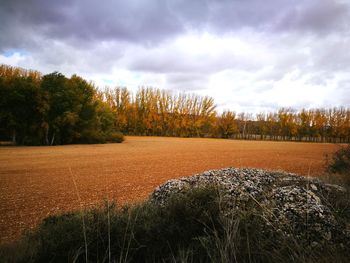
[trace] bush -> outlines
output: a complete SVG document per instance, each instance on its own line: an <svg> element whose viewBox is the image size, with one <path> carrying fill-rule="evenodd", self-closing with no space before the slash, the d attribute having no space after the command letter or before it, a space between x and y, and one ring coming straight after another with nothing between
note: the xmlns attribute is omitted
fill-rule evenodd
<svg viewBox="0 0 350 263"><path fill-rule="evenodd" d="M91 130L90 131L86 131L80 135L80 137L74 140L74 143L97 144L100 143L112 142L110 143L120 143L124 141L124 136L122 133L118 132L113 132L106 134L102 132Z"/></svg>
<svg viewBox="0 0 350 263"><path fill-rule="evenodd" d="M339 183L347 187L350 187L350 144L345 147L341 148L332 155L330 162L327 159L327 171L331 174L327 177L331 178L331 182Z"/></svg>
<svg viewBox="0 0 350 263"><path fill-rule="evenodd" d="M11 246L1 247L0 254L1 262L292 262L346 262L349 253L342 251L313 249L296 243L292 236L287 238L277 233L266 231L260 205L254 202L243 211L239 211L229 215L224 215L222 211L223 206L220 191L212 185L205 188L191 189L182 193L174 194L166 204L161 205L148 201L139 205L119 207L107 203L102 207L89 210L48 217L34 232L28 234L18 242Z"/></svg>
<svg viewBox="0 0 350 263"><path fill-rule="evenodd" d="M159 262L168 261L178 257L180 252L184 249L190 251L192 256L204 260L206 256L204 247L200 245L199 237L206 235L206 229L217 223L219 208L216 191L209 189L201 189L174 196L169 203L163 207L150 202L132 206L125 206L119 209L112 205L107 205L87 211L70 213L46 218L36 230L23 238L23 242L2 249L3 262L85 262L85 245L87 248L88 260L92 262L101 262L108 261L109 251L111 256L111 262L130 262Z"/></svg>
<svg viewBox="0 0 350 263"><path fill-rule="evenodd" d="M115 132L111 133L111 134L107 136L107 142L118 143L120 143L124 141L124 135L122 133L118 132Z"/></svg>
<svg viewBox="0 0 350 263"><path fill-rule="evenodd" d="M335 173L344 174L349 174L350 172L350 144L345 147L343 147L334 153L332 157L331 163L330 163L328 168L330 172Z"/></svg>
<svg viewBox="0 0 350 263"><path fill-rule="evenodd" d="M104 134L100 131L96 130L87 130L81 133L74 139L73 143L84 144L96 144L105 143L106 141Z"/></svg>

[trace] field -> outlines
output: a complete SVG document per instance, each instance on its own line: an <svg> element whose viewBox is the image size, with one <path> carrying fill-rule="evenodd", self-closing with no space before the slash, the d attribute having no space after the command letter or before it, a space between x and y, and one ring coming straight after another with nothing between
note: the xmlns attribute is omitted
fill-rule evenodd
<svg viewBox="0 0 350 263"><path fill-rule="evenodd" d="M44 147L0 147L0 242L10 241L19 236L22 231L35 226L44 218L49 215L99 204L104 200L116 199L118 203L135 202L145 199L155 187L169 179L187 176L207 170L233 166L238 167L254 167L288 171L306 175L316 176L322 173L324 168L324 154L334 152L339 146L330 144L254 141L244 141L213 139L194 139L151 137L127 137L125 142L121 144L87 145L79 145Z"/></svg>

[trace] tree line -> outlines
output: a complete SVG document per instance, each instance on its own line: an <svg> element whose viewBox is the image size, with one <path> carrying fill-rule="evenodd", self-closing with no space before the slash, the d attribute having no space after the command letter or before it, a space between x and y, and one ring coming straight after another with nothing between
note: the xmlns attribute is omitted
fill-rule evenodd
<svg viewBox="0 0 350 263"><path fill-rule="evenodd" d="M107 103L99 99L97 90L95 86L75 74L69 78L60 73L56 72L47 75L43 75L36 71L30 71L4 65L0 65L0 140L11 140L16 144L39 145L51 145L77 143L99 143L107 141L121 141L121 136L116 131L114 113Z"/></svg>
<svg viewBox="0 0 350 263"><path fill-rule="evenodd" d="M298 111L290 108L282 108L275 112L255 114L239 113L229 110L218 112L213 98L209 97L183 93L175 94L169 91L158 89L142 87L135 93L124 87L108 88L101 90L77 75L68 78L57 72L45 75L32 71L1 65L0 70L0 140L11 140L18 144L43 144L47 145L77 143L96 143L117 140L120 136L119 132L130 135L193 137L208 137L242 139L310 141L319 142L350 142L350 109L342 107L327 109L303 109Z"/></svg>
<svg viewBox="0 0 350 263"><path fill-rule="evenodd" d="M116 116L116 125L124 134L143 135L194 137L208 137L263 140L282 140L328 142L350 142L350 109L342 107L327 109L303 109L299 111L288 108L281 108L277 112L261 113L255 115L244 113L237 113L233 111L227 110L220 113L216 111L216 107L213 99L209 97L201 97L196 95L180 94L173 94L167 91L149 88L141 88L137 91L135 96L126 88L113 88L101 92L101 98L109 104Z"/></svg>

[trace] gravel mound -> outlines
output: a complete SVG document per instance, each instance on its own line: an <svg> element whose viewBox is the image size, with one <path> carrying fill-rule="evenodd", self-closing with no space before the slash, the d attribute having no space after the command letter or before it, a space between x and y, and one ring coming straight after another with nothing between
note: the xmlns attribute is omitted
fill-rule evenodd
<svg viewBox="0 0 350 263"><path fill-rule="evenodd" d="M333 202L346 193L345 189L339 186L327 184L315 178L305 177L290 173L270 171L255 169L247 169L227 168L227 169L207 171L193 176L170 180L155 189L150 198L152 202L164 205L172 194L181 193L192 188L211 186L217 186L221 196L220 200L225 204L223 213L227 216L238 211L252 209L252 203L257 207L266 224L266 229L288 236L292 235L299 241L308 245L317 246L331 244L337 244L343 247L350 246L350 239L349 222L345 222L336 216Z"/></svg>

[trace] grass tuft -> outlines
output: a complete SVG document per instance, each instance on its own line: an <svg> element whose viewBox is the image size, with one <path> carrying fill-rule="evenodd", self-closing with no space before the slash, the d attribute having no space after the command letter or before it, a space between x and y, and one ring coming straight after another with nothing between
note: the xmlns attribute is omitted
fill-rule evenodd
<svg viewBox="0 0 350 263"><path fill-rule="evenodd" d="M28 233L20 240L15 243L0 247L1 262L86 262L85 247L87 247L90 262L346 262L350 255L349 250L327 246L317 249L299 244L293 235L287 236L277 230L278 226L265 227L270 223L264 215L269 211L264 211L264 207L253 201L244 210L234 211L229 214L223 212L225 207L220 190L214 186L208 186L204 188L193 189L171 196L166 204L161 205L150 202L146 202L130 206L117 207L114 203L108 203L84 212L85 230L85 238L81 226L81 211L46 218L38 228L32 232ZM345 208L339 202L338 209Z"/></svg>

